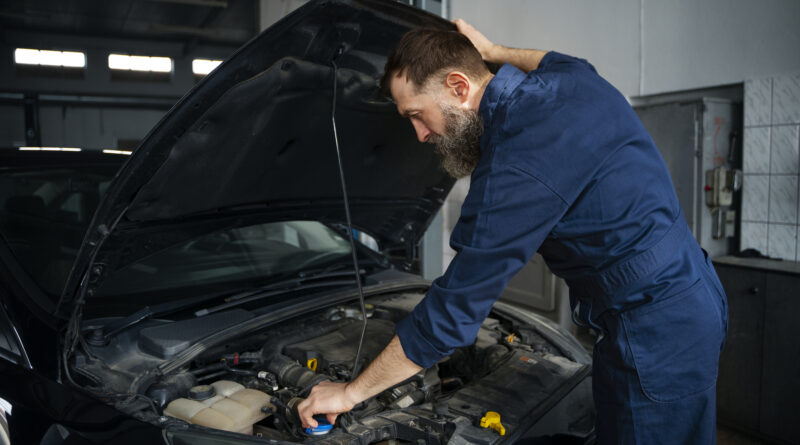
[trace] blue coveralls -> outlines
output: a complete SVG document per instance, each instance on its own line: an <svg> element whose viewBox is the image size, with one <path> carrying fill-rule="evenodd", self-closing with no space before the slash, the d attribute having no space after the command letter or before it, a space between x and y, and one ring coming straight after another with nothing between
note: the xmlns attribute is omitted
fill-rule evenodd
<svg viewBox="0 0 800 445"><path fill-rule="evenodd" d="M693 238L682 213L667 169L655 145L625 98L584 60L549 51L536 70L527 74L510 65L504 65L490 82L478 108L485 125L479 162L472 175L470 189L449 243L458 252L443 276L434 281L424 300L395 328L407 356L422 367L430 367L459 347L472 344L480 326L511 277L523 267L538 249L555 275L563 277L570 288L570 302L577 322L594 327L601 335L593 353L593 392L597 413L596 425L599 444L715 443L715 386L719 356L727 328L727 305L724 292L709 259Z"/></svg>

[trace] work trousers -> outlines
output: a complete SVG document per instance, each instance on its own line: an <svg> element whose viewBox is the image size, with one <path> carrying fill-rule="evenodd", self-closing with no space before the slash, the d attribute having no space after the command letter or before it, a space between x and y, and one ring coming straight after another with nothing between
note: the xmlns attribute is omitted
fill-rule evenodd
<svg viewBox="0 0 800 445"><path fill-rule="evenodd" d="M600 333L593 352L593 393L596 409L596 430L599 444L714 444L716 429L716 382L719 359L727 329L727 302L723 289L706 252L690 236L682 215L662 242L638 263L634 261L609 271L602 281L606 283L623 283L620 289L603 291L605 296L592 302L585 298L578 298L573 305L579 322L585 322ZM673 279L667 293L649 294L664 290L657 285L663 276L682 277L682 281ZM643 303L622 309L608 309L608 302L621 300ZM629 283L619 274L635 276L634 282ZM586 283L575 282L577 290L587 289Z"/></svg>

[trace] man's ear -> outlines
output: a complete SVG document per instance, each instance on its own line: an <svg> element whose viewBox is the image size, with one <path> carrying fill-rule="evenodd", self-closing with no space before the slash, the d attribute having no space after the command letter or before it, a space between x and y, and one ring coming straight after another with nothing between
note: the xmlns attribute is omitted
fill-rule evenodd
<svg viewBox="0 0 800 445"><path fill-rule="evenodd" d="M468 77L463 73L456 71L454 71L447 74L445 78L445 88L462 103L468 100L470 86L470 82Z"/></svg>

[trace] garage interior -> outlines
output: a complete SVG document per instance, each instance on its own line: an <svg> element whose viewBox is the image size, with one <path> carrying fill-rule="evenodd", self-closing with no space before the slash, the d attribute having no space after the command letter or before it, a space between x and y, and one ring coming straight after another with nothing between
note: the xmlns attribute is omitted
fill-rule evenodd
<svg viewBox="0 0 800 445"><path fill-rule="evenodd" d="M495 42L512 47L550 49L588 59L600 74L625 95L662 152L693 235L712 258L729 302L729 329L717 380L718 440L720 444L800 444L800 347L793 318L800 313L800 30L800 3L793 0L748 1L744 0L673 1L631 0L561 2L557 0L487 2L479 0L406 0L407 4L449 19L463 18ZM3 0L0 7L0 145L7 150L97 151L115 157L128 157L171 107L219 64L256 35L305 3L301 0L119 0L100 2L84 0ZM566 283L551 273L538 254L509 284L500 299L539 312L576 336L591 353L596 333L573 324ZM459 179L418 245L408 269L430 280L440 277L455 254L448 242L470 183ZM367 233L361 233L361 242L374 243Z"/></svg>

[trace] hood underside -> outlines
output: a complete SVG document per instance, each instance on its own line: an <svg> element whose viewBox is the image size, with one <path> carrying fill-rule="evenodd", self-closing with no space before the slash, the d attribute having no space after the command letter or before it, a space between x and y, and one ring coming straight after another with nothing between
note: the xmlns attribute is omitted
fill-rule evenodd
<svg viewBox="0 0 800 445"><path fill-rule="evenodd" d="M168 157L134 197L125 215L125 222L148 223L279 208L303 210L308 217L343 222L342 193L339 178L331 118L333 69L329 66L288 57L277 61L268 69L228 90L174 145ZM337 95L336 118L349 196L353 206L354 224L373 234L385 243L395 242L408 223L421 228L438 208L452 182L442 172L432 147L417 143L408 123L398 117L394 107L378 96L374 79L358 71L340 67L337 73Z"/></svg>
<svg viewBox="0 0 800 445"><path fill-rule="evenodd" d="M332 0L309 2L250 41L182 98L147 136L115 178L95 216L64 292L59 313L65 315L82 279L98 284L109 272L149 254L199 234L247 222L307 219L336 224L345 220L332 125L334 61L337 67L336 120L353 226L374 236L383 248L420 239L454 182L442 169L432 146L419 143L409 122L398 115L394 105L380 94L378 84L388 52L407 30L421 26L454 29L453 25L438 17L392 1L366 0Z"/></svg>

